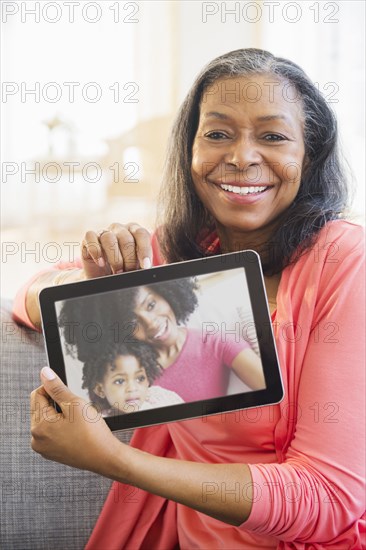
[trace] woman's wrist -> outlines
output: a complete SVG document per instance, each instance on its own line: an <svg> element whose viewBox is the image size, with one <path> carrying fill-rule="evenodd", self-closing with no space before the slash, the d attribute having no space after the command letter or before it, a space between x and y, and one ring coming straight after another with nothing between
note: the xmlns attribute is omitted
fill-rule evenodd
<svg viewBox="0 0 366 550"><path fill-rule="evenodd" d="M253 498L253 483L249 467L245 464L207 464L156 456L123 444L123 449L112 451L111 465L107 475L100 470L97 472L117 481L177 502L229 524L238 526L248 519L251 510ZM213 485L224 488L224 492L218 491L206 491L204 487ZM209 480L206 484L203 480Z"/></svg>
<svg viewBox="0 0 366 550"><path fill-rule="evenodd" d="M112 436L108 450L102 461L98 461L94 470L95 473L119 482L127 484L134 485L133 464L137 450L127 444L123 443L111 434Z"/></svg>
<svg viewBox="0 0 366 550"><path fill-rule="evenodd" d="M52 284L54 286L62 285L63 284L67 284L80 281L85 280L85 274L83 269L79 268L72 268L70 269L60 270L53 279Z"/></svg>
<svg viewBox="0 0 366 550"><path fill-rule="evenodd" d="M39 303L39 295L42 290L47 287L84 280L85 276L84 270L80 268L73 268L71 269L53 271L48 271L39 275L28 288L25 298L25 308L29 319L35 327L40 327L41 321Z"/></svg>

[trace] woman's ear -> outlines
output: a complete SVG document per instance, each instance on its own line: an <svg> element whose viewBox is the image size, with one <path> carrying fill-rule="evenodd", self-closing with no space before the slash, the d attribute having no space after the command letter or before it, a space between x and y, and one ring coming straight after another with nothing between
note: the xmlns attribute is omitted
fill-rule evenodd
<svg viewBox="0 0 366 550"><path fill-rule="evenodd" d="M94 388L93 390L95 394L99 397L104 399L105 398L105 394L103 389L103 385L101 383L97 383Z"/></svg>

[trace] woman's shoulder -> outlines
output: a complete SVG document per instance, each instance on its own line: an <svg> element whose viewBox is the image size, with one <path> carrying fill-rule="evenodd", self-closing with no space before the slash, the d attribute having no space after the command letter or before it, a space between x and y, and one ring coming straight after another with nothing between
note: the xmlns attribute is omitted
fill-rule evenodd
<svg viewBox="0 0 366 550"><path fill-rule="evenodd" d="M351 255L354 257L364 257L365 249L365 228L361 225L348 220L342 219L328 222L319 232L314 239L311 246L303 253L299 257L296 262L298 268L310 262L319 266L326 264L340 264Z"/></svg>
<svg viewBox="0 0 366 550"><path fill-rule="evenodd" d="M356 279L362 279L365 266L365 230L363 226L347 220L335 220L327 223L319 232L310 247L300 254L298 258L282 272L280 287L287 292L298 294L301 301L306 288L307 292L327 294L333 289L339 289L340 285L344 289Z"/></svg>
<svg viewBox="0 0 366 550"><path fill-rule="evenodd" d="M361 225L346 219L341 219L328 222L319 232L317 240L327 242L343 242L345 250L359 246L363 246L365 237L365 228Z"/></svg>

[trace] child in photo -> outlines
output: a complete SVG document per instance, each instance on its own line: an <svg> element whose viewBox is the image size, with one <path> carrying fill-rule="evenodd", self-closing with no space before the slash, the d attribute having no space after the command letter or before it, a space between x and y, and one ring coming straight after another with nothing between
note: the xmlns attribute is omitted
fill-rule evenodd
<svg viewBox="0 0 366 550"><path fill-rule="evenodd" d="M137 344L129 343L115 343L100 357L86 361L83 368L83 388L87 389L92 404L106 416L118 413L129 413L153 408L182 403L182 398L173 391L152 384L161 374L162 370L157 361L158 357L154 349L142 342Z"/></svg>

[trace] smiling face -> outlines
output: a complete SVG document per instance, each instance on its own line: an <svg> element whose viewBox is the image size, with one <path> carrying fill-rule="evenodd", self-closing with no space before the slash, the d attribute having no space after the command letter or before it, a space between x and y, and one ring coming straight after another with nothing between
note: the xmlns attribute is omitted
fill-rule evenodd
<svg viewBox="0 0 366 550"><path fill-rule="evenodd" d="M138 291L134 311L137 323L134 335L138 339L146 342L152 345L156 348L168 347L175 344L178 338L179 331L175 314L169 303L158 294L148 287L141 287Z"/></svg>
<svg viewBox="0 0 366 550"><path fill-rule="evenodd" d="M149 384L145 369L141 367L136 357L129 355L119 355L112 365L108 365L102 381L96 384L94 391L100 398L106 399L111 407L123 413L127 413L137 411L143 402L145 401Z"/></svg>
<svg viewBox="0 0 366 550"><path fill-rule="evenodd" d="M287 84L268 75L254 75L250 78L242 77L219 80L206 90L201 102L199 124L193 145L191 171L196 192L205 206L215 219L219 235L232 244L234 238L243 233L261 234L269 236L277 220L293 201L299 189L305 153L303 134L303 115L300 101L294 101L294 92Z"/></svg>

